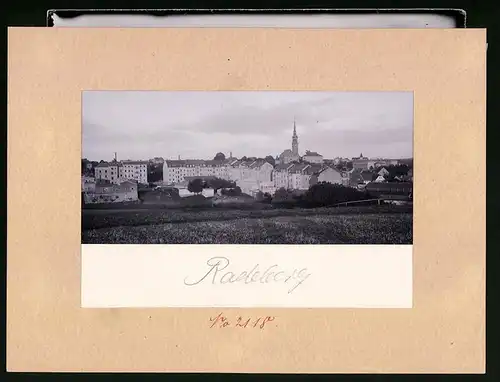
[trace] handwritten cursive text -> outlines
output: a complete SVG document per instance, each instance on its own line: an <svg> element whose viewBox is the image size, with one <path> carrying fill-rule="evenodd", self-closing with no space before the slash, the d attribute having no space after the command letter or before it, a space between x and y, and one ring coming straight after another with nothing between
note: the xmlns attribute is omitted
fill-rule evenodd
<svg viewBox="0 0 500 382"><path fill-rule="evenodd" d="M225 316L221 313L215 317L210 317L210 328L224 328L228 327L241 328L253 328L264 329L266 325L275 320L275 316L265 316L252 318L239 316L230 320Z"/></svg>
<svg viewBox="0 0 500 382"><path fill-rule="evenodd" d="M188 277L185 277L184 284L188 286L193 286L198 285L206 280L210 280L211 275L211 284L222 284L245 283L243 284L281 282L289 286L288 293L290 294L297 288L311 275L306 268L298 269L288 272L281 270L277 264L267 267L261 268L260 264L256 264L251 270L235 271L237 270L226 270L230 265L229 259L225 257L212 257L207 262L208 270L199 277L193 280L188 281Z"/></svg>

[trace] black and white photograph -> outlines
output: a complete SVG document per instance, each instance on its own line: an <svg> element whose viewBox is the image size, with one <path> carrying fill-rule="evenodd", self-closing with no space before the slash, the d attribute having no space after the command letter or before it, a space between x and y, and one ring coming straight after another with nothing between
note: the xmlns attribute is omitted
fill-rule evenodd
<svg viewBox="0 0 500 382"><path fill-rule="evenodd" d="M82 96L82 151L81 168L82 244L413 244L413 92L387 91L353 92L297 91L83 91Z"/></svg>

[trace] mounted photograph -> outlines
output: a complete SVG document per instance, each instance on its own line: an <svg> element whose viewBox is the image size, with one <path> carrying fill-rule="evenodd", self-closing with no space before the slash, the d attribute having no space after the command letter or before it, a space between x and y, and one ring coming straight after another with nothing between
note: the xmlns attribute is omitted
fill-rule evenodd
<svg viewBox="0 0 500 382"><path fill-rule="evenodd" d="M81 166L82 244L413 244L413 92L231 91L84 91L82 95L82 153Z"/></svg>

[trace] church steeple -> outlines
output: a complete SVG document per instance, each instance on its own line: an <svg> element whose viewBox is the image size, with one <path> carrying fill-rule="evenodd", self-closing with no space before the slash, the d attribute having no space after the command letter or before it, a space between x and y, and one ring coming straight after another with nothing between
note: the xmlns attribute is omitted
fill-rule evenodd
<svg viewBox="0 0 500 382"><path fill-rule="evenodd" d="M299 155L298 152L298 136L296 132L296 125L295 116L294 119L294 126L292 138L292 153L297 156Z"/></svg>

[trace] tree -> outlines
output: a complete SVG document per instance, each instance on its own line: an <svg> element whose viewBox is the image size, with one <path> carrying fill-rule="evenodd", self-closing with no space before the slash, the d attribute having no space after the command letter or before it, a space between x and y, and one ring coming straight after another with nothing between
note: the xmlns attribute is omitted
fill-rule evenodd
<svg viewBox="0 0 500 382"><path fill-rule="evenodd" d="M285 201L290 200L293 198L293 194L284 188L282 187L275 191L274 198L273 200L278 201Z"/></svg>
<svg viewBox="0 0 500 382"><path fill-rule="evenodd" d="M242 191L240 187L238 186L236 186L236 187L228 189L224 189L222 190L222 194L228 196L238 196L242 194Z"/></svg>
<svg viewBox="0 0 500 382"><path fill-rule="evenodd" d="M188 183L188 191L194 193L198 194L202 192L203 188L203 183L202 179L197 178L192 180Z"/></svg>
<svg viewBox="0 0 500 382"><path fill-rule="evenodd" d="M221 152L219 152L215 155L214 160L225 160L226 158L225 159L225 154Z"/></svg>
<svg viewBox="0 0 500 382"><path fill-rule="evenodd" d="M225 179L219 178L213 178L215 179L211 179L206 182L207 187L210 187L214 189L214 194L215 192L216 194L219 189L229 188L233 188L236 186L234 182L229 181Z"/></svg>
<svg viewBox="0 0 500 382"><path fill-rule="evenodd" d="M309 184L311 186L312 186L318 183L318 176L315 174L314 174L310 177Z"/></svg>
<svg viewBox="0 0 500 382"><path fill-rule="evenodd" d="M82 159L81 164L81 174L83 175L87 173L87 170L86 165L87 161L84 157L84 159Z"/></svg>
<svg viewBox="0 0 500 382"><path fill-rule="evenodd" d="M275 164L275 159L270 155L269 155L265 157L265 161L272 165L274 168Z"/></svg>
<svg viewBox="0 0 500 382"><path fill-rule="evenodd" d="M298 204L299 202L300 197L296 197L293 192L286 189L282 187L276 191L273 198L272 199L271 203L275 205L276 206L286 208L292 208Z"/></svg>
<svg viewBox="0 0 500 382"><path fill-rule="evenodd" d="M263 197L263 201L267 203L271 203L272 199L272 198L271 194L266 192L267 193L264 193Z"/></svg>
<svg viewBox="0 0 500 382"><path fill-rule="evenodd" d="M389 173L384 176L387 181L391 182L395 181L395 177L401 177L399 178L406 176L408 173L409 169L408 165L404 164L400 164L396 165L384 166Z"/></svg>
<svg viewBox="0 0 500 382"><path fill-rule="evenodd" d="M304 196L303 199L309 206L326 206L338 203L352 201L361 200L364 198L364 194L358 190L340 185L323 182L320 182L310 187Z"/></svg>
<svg viewBox="0 0 500 382"><path fill-rule="evenodd" d="M163 166L158 164L152 164L148 165L148 180L151 182L158 182L163 180Z"/></svg>
<svg viewBox="0 0 500 382"><path fill-rule="evenodd" d="M261 191L258 191L256 194L255 199L256 197L256 201L264 203L270 203L272 200L272 196L268 193L267 192L265 193Z"/></svg>
<svg viewBox="0 0 500 382"><path fill-rule="evenodd" d="M245 156L244 156L240 159L243 161L247 161L249 159Z"/></svg>

